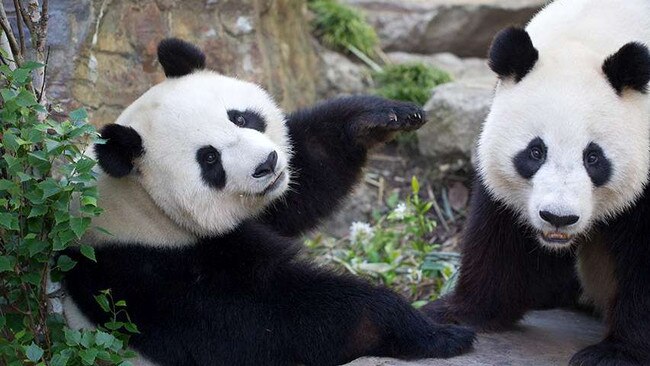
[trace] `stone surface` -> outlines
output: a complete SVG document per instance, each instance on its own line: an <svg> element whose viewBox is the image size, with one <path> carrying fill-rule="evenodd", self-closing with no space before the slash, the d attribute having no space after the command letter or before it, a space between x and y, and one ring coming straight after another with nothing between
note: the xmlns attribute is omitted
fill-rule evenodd
<svg viewBox="0 0 650 366"><path fill-rule="evenodd" d="M143 92L165 77L156 60L156 46L163 37L176 36L195 43L206 51L208 67L223 73L260 83L287 109L314 102L319 82L319 63L305 15L305 0L223 0L217 1L195 0L97 0L61 0L52 3L49 41L52 46L48 82L51 99L58 100L69 110L83 105L90 111L93 123L100 125L113 121L120 112Z"/></svg>
<svg viewBox="0 0 650 366"><path fill-rule="evenodd" d="M598 343L604 334L604 326L597 320L582 313L560 310L531 312L515 330L501 333L479 334L477 343L474 350L469 354L445 360L419 360L410 362L384 358L361 358L346 365L350 366L472 366L487 365L540 366L565 365L574 353L591 344Z"/></svg>
<svg viewBox="0 0 650 366"><path fill-rule="evenodd" d="M460 81L440 85L433 90L433 95L424 107L429 122L417 131L419 152L425 155L434 157L447 161L460 158L467 161L471 160L476 140L480 132L482 124L489 111L493 94L493 87L482 83L468 83Z"/></svg>
<svg viewBox="0 0 650 366"><path fill-rule="evenodd" d="M346 3L362 8L368 21L375 27L380 38L383 49L387 51L401 51L426 54L441 52L451 52L460 56L473 56L484 57L495 33L505 27L512 25L523 25L548 1L544 0L406 0L402 1L386 0L345 0Z"/></svg>
<svg viewBox="0 0 650 366"><path fill-rule="evenodd" d="M370 70L365 65L354 62L342 54L328 50L319 45L318 52L322 65L323 85L324 89L318 93L324 97L333 97L341 95L352 95L367 92L372 86L372 79L370 75Z"/></svg>
<svg viewBox="0 0 650 366"><path fill-rule="evenodd" d="M411 63L418 62L438 68L450 73L454 81L463 81L469 84L483 84L492 86L496 83L497 77L489 68L487 64L487 60L482 58L462 58L450 53L440 53L429 55L425 55L400 52L392 52L387 54L388 58L395 63Z"/></svg>

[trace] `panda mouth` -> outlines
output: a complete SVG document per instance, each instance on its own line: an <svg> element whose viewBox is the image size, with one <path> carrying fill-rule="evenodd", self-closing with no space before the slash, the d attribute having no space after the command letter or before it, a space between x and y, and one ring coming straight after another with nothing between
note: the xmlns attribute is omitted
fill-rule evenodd
<svg viewBox="0 0 650 366"><path fill-rule="evenodd" d="M284 181L284 177L286 176L286 172L284 170L282 173L278 174L276 178L258 195L265 195L273 191Z"/></svg>
<svg viewBox="0 0 650 366"><path fill-rule="evenodd" d="M541 235L544 241L549 243L558 244L566 244L572 241L574 236L570 234L558 231L552 231L550 232L542 232Z"/></svg>

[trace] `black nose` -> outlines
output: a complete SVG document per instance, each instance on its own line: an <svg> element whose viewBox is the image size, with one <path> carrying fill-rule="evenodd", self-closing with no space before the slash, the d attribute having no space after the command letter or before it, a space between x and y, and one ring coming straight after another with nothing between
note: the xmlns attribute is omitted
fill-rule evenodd
<svg viewBox="0 0 650 366"><path fill-rule="evenodd" d="M560 216L554 214L548 211L540 211L539 214L541 218L545 221L558 228L575 224L579 220L579 216L574 215Z"/></svg>
<svg viewBox="0 0 650 366"><path fill-rule="evenodd" d="M277 163L277 152L273 150L268 156L265 162L257 166L252 176L255 178L261 178L273 173Z"/></svg>

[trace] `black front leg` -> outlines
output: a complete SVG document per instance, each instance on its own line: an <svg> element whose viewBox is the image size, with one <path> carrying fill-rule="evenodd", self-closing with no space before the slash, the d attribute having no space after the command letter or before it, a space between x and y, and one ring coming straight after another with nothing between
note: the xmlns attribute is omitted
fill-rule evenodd
<svg viewBox="0 0 650 366"><path fill-rule="evenodd" d="M477 179L473 189L470 215L464 232L459 280L453 293L427 306L423 310L436 322L468 324L484 330L499 330L509 327L521 318L528 310L574 304L579 292L579 285L574 269L574 259L572 253L556 254L542 248L528 228L520 223L515 213L491 197L481 182Z"/></svg>
<svg viewBox="0 0 650 366"><path fill-rule="evenodd" d="M399 102L371 96L357 96L329 100L307 109L297 111L290 115L287 123L293 148L293 156L290 162L292 175L289 192L268 209L260 221L270 224L283 235L294 236L313 228L324 218L333 212L344 197L350 192L361 176L361 169L365 163L368 149L391 138L397 132L418 129L424 122L422 109L411 103Z"/></svg>
<svg viewBox="0 0 650 366"><path fill-rule="evenodd" d="M571 360L571 365L599 366L622 365L650 365L650 189L646 188L644 196L636 206L604 229L603 234L615 261L615 271L617 286L617 292L606 315L609 328L607 336L602 342L584 349L576 354Z"/></svg>

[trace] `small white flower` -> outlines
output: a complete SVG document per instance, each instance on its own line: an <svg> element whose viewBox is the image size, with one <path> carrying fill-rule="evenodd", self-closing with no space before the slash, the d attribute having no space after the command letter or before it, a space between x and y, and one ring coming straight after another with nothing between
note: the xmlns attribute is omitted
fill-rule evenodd
<svg viewBox="0 0 650 366"><path fill-rule="evenodd" d="M404 202L400 202L393 211L393 216L395 219L402 220L404 219L407 213L408 209L405 203Z"/></svg>
<svg viewBox="0 0 650 366"><path fill-rule="evenodd" d="M351 241L359 243L364 243L369 241L374 235L374 230L371 225L365 222L353 222L350 227L349 232L350 230L350 237Z"/></svg>

